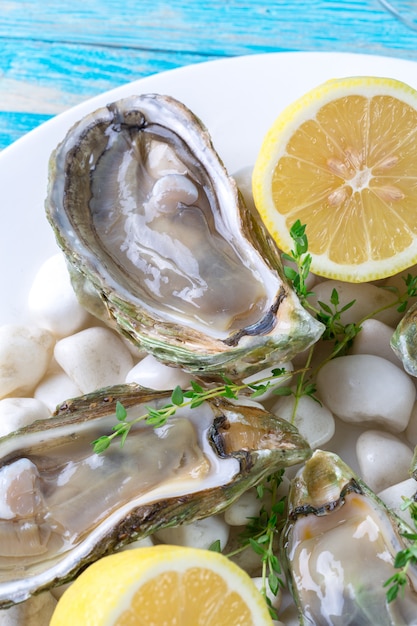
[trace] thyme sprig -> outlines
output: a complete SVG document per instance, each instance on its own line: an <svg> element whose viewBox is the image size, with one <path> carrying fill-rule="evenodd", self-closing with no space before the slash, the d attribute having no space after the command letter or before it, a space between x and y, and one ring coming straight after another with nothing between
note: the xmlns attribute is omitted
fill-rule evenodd
<svg viewBox="0 0 417 626"><path fill-rule="evenodd" d="M397 311L401 313L405 312L407 308L409 303L409 299L417 297L417 275L414 276L409 273L405 276L402 276L405 286L405 291L401 292L398 287L392 286L382 286L382 288L392 292L397 296L397 300L393 306L397 306Z"/></svg>
<svg viewBox="0 0 417 626"><path fill-rule="evenodd" d="M384 587L388 587L386 595L388 603L392 603L399 595L404 595L406 585L409 584L408 574L407 573L410 566L417 566L417 501L413 498L403 498L404 502L400 509L405 510L409 510L410 515L415 528L415 532L404 532L400 534L411 543L405 548L396 554L394 562L394 566L398 571L384 583Z"/></svg>
<svg viewBox="0 0 417 626"><path fill-rule="evenodd" d="M313 293L307 289L306 281L309 275L312 259L311 255L308 251L308 240L305 231L307 226L302 224L298 219L290 229L290 235L294 243L294 246L290 253L282 253L282 259L293 265L284 265L284 273L286 277L292 284L302 304L305 304L306 300Z"/></svg>
<svg viewBox="0 0 417 626"><path fill-rule="evenodd" d="M116 415L117 423L112 427L113 433L101 436L92 443L94 452L100 454L107 450L113 440L119 438L122 447L133 426L140 422L145 422L149 425L158 428L164 425L169 419L175 415L178 409L187 407L194 409L206 401L214 398L223 397L238 400L239 394L243 391L253 399L262 395L269 389L278 383L282 385L283 381L292 376L292 372L288 372L285 368L273 368L269 376L264 377L252 383L237 383L223 376L224 384L205 388L196 381L192 380L190 389L183 390L179 385L172 391L169 402L158 408L147 406L145 413L133 419L129 419L126 409L120 402L116 402ZM281 395L288 392L277 386L276 392Z"/></svg>
<svg viewBox="0 0 417 626"><path fill-rule="evenodd" d="M339 294L336 289L333 289L330 298L329 304L319 301L320 310L317 314L317 319L325 325L325 330L322 336L323 340L331 340L335 342L335 349L343 343L343 349L347 346L345 338L349 344L361 330L361 325L352 323L343 324L341 320L342 314L351 308L357 300L353 300L340 308Z"/></svg>
<svg viewBox="0 0 417 626"><path fill-rule="evenodd" d="M294 242L294 249L288 254L283 254L282 258L292 263L295 267L284 267L284 272L286 276L303 305L324 325L324 332L321 338L325 340L331 340L335 342L335 352L330 356L333 358L352 341L361 328L360 324L343 324L340 317L356 303L355 299L340 308L339 294L336 289L332 289L329 304L318 300L319 310L308 301L308 297L315 293L307 289L306 283L310 270L312 259L311 255L308 251L308 240L306 232L306 227L297 220L289 232Z"/></svg>
<svg viewBox="0 0 417 626"><path fill-rule="evenodd" d="M284 469L269 476L265 482L257 486L258 497L262 498L266 489L270 494L270 504L268 508L262 506L258 517L250 519L246 529L249 544L253 551L260 556L262 564L262 581L261 592L267 604L272 619L278 619L278 615L269 597L268 587L273 596L277 596L279 589L285 587L280 563L275 553L277 540L285 522L285 497L278 499L277 490L283 479Z"/></svg>
<svg viewBox="0 0 417 626"><path fill-rule="evenodd" d="M268 504L262 503L257 517L248 517L248 522L240 537L240 546L233 551L225 554L230 558L247 549L251 549L260 557L262 568L261 576L262 580L261 591L269 610L272 619L278 619L278 614L271 601L270 595L276 596L281 588L285 588L280 562L276 555L276 544L285 522L285 497L279 497L278 489L283 480L284 470L280 470L267 477L265 481L256 487L258 499L263 500L267 493L269 497ZM220 542L216 540L209 549L221 552Z"/></svg>

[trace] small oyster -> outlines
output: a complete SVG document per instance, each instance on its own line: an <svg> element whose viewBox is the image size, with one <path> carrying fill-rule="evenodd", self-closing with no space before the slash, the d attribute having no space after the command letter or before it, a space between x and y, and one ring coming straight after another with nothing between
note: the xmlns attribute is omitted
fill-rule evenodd
<svg viewBox="0 0 417 626"><path fill-rule="evenodd" d="M299 611L300 623L304 625L375 626L409 626L417 624L417 569L411 566L407 572L410 584L394 602L387 603L385 583L395 572L393 564L396 553L406 547L399 533L409 529L406 524L387 508L382 502L352 471L336 454L317 450L293 482L290 490L288 520L282 536L283 557L291 590Z"/></svg>
<svg viewBox="0 0 417 626"><path fill-rule="evenodd" d="M395 353L402 362L405 370L412 376L417 376L417 302L406 312L395 330L391 339L391 346Z"/></svg>
<svg viewBox="0 0 417 626"><path fill-rule="evenodd" d="M101 455L94 454L91 443L98 437L111 432L116 420L115 413L116 401L123 402L130 419L147 414L147 407L159 408L170 400L168 392L152 392L128 385L109 388L70 401L52 418L39 421L0 440L0 479L2 487L0 506L0 608L22 601L34 594L71 579L90 562L158 529L187 522L217 513L231 503L245 490L276 470L305 460L311 453L309 446L292 426L250 403L237 404L224 400L206 402L193 410L182 408L165 426L155 429L142 422L133 427L122 448L115 442Z"/></svg>
<svg viewBox="0 0 417 626"><path fill-rule="evenodd" d="M75 289L84 305L94 314L106 319L112 318L120 331L164 362L201 374L225 373L230 376L243 377L279 361L288 360L319 338L324 327L304 310L284 278L278 252L260 220L247 209L233 179L229 177L215 150L205 127L184 105L170 97L151 94L122 99L87 116L74 126L51 156L49 187L46 205L47 216L69 263Z"/></svg>

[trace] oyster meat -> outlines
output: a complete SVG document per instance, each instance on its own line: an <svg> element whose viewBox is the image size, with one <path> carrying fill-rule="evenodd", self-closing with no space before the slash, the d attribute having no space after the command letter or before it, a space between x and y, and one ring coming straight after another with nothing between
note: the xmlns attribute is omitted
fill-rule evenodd
<svg viewBox="0 0 417 626"><path fill-rule="evenodd" d="M239 404L227 400L208 401L193 409L181 408L165 425L155 429L142 421L132 427L122 449L116 441L102 454L93 453L92 441L110 432L117 422L115 414L117 401L123 403L130 419L148 414L148 407L158 408L170 402L170 393L145 390L133 385L123 385L106 389L66 402L51 419L42 420L0 439L0 479L2 487L0 506L0 608L23 601L35 593L70 580L89 563L163 527L185 523L217 513L231 503L245 490L278 469L304 461L311 453L309 446L292 426L248 401Z"/></svg>
<svg viewBox="0 0 417 626"><path fill-rule="evenodd" d="M201 374L226 373L231 376L242 377L292 357L318 339L324 327L306 312L284 279L278 251L258 217L246 208L234 181L227 173L203 124L182 104L168 96L146 94L117 101L87 116L74 126L51 156L46 212L59 244L67 257L75 289L81 302L94 314L115 324L122 333L164 362Z"/></svg>
<svg viewBox="0 0 417 626"><path fill-rule="evenodd" d="M412 626L417 624L417 569L412 565L407 572L409 584L392 603L387 602L385 582L397 571L393 566L395 554L406 547L400 533L412 530L390 510L336 454L317 450L294 480L290 490L288 520L282 536L283 560L292 594L299 610L301 625L342 626Z"/></svg>

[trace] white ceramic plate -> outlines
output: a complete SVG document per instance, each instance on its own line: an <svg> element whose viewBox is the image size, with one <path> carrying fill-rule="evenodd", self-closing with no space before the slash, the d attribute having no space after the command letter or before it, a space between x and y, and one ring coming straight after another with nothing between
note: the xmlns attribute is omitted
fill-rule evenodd
<svg viewBox="0 0 417 626"><path fill-rule="evenodd" d="M311 88L330 78L354 75L375 75L392 77L405 81L417 89L417 66L415 62L383 57L337 53L300 53L278 53L240 57L194 65L151 76L102 94L54 118L28 134L0 154L1 225L0 230L0 324L25 320L27 293L34 275L43 261L58 250L50 227L46 220L43 207L47 186L47 174L49 155L73 123L89 112L108 103L131 94L155 92L169 94L181 100L202 119L210 131L216 148L231 173L241 168L253 164L265 133L278 114L285 106Z"/></svg>

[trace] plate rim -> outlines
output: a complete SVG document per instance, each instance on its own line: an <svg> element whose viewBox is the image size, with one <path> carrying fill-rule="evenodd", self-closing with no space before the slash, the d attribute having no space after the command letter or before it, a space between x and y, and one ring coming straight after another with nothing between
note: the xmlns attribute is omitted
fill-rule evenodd
<svg viewBox="0 0 417 626"><path fill-rule="evenodd" d="M157 80L163 80L167 76L185 76L190 73L204 71L209 67L214 67L239 64L249 62L256 62L266 59L273 59L298 58L305 57L310 59L314 57L320 58L338 58L347 60L351 58L357 61L385 62L402 66L409 65L417 70L417 61L394 56L336 51L310 51L297 50L293 51L279 51L232 56L189 64L147 75L133 81L129 81L111 89L96 94L57 114L26 133L11 144L0 151L0 168L5 154L7 159L10 149L24 141L29 137L31 138L38 133L46 132L45 129L53 128L74 115L102 101L103 97L109 95L109 99L117 99L117 94L125 89Z"/></svg>

